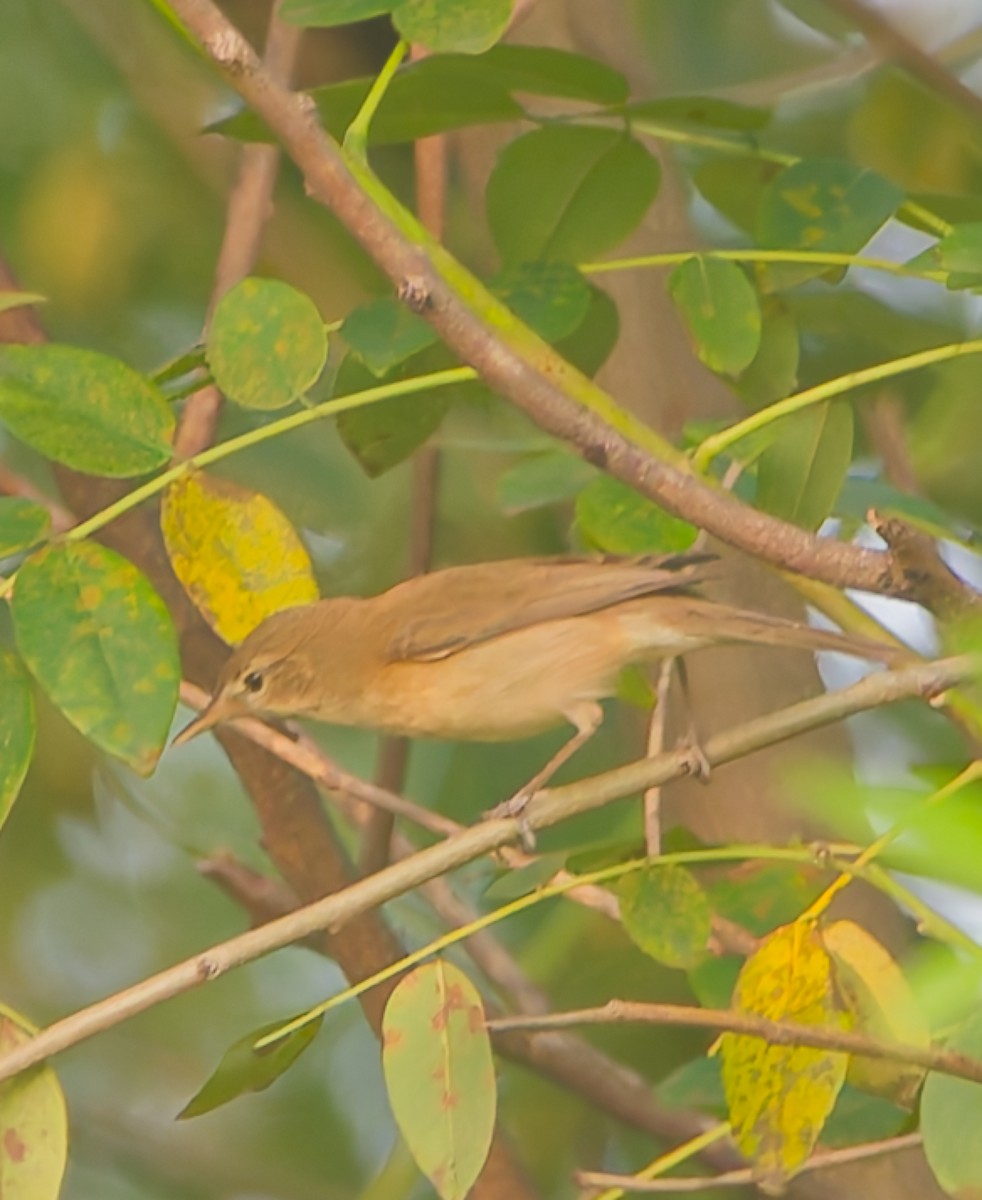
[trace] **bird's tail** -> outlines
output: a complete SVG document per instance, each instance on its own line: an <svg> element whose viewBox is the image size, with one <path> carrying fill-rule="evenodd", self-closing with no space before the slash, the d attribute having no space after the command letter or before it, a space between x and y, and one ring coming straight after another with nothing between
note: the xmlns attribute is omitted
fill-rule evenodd
<svg viewBox="0 0 982 1200"><path fill-rule="evenodd" d="M745 643L796 648L813 651L831 651L879 662L892 666L908 665L918 657L908 648L864 637L813 628L805 623L765 613L754 612L691 597L687 626L694 633L703 625L707 642L726 643Z"/></svg>

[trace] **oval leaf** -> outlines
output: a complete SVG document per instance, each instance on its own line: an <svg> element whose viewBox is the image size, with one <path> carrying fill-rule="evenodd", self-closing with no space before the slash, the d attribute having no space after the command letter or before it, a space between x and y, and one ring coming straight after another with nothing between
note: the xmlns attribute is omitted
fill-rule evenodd
<svg viewBox="0 0 982 1200"><path fill-rule="evenodd" d="M463 1200L481 1171L490 1147L496 1112L496 1088L492 1056L480 995L464 974L452 964L439 960L419 967L400 981L389 999L383 1019L383 1066L389 1099L397 1125L421 1171L430 1179L442 1200Z"/></svg>
<svg viewBox="0 0 982 1200"><path fill-rule="evenodd" d="M279 12L280 18L286 23L304 27L336 27L365 20L389 13L401 0L284 0Z"/></svg>
<svg viewBox="0 0 982 1200"><path fill-rule="evenodd" d="M904 199L903 190L873 171L841 160L816 158L802 160L783 169L765 189L757 219L757 235L761 247L857 253L893 214ZM788 264L763 268L760 275L771 290L792 286L827 270L821 266Z"/></svg>
<svg viewBox="0 0 982 1200"><path fill-rule="evenodd" d="M669 287L672 298L694 342L697 355L706 366L720 374L737 375L754 360L761 343L761 312L756 292L741 269L734 262L697 256L682 263L670 276Z"/></svg>
<svg viewBox="0 0 982 1200"><path fill-rule="evenodd" d="M65 1099L57 1077L51 1067L41 1066L8 1082L0 1092L0 1176L5 1200L58 1200L67 1160L68 1126ZM18 1014L5 1006L0 1006L0 1054L6 1054L33 1037L38 1031Z"/></svg>
<svg viewBox="0 0 982 1200"><path fill-rule="evenodd" d="M508 264L540 260L578 262L592 258L618 245L640 222L657 192L661 172L656 159L638 142L611 129L555 125L539 129L514 140L502 152L490 178L486 194L487 216L498 251Z"/></svg>
<svg viewBox="0 0 982 1200"><path fill-rule="evenodd" d="M773 1046L759 1038L725 1032L719 1043L723 1066L723 1079L734 1139L740 1151L754 1163L755 1176L769 1188L778 1188L802 1166L812 1151L845 1080L848 1058L846 1054L798 1046ZM770 1019L826 1027L843 1027L843 1015L835 1008L831 961L813 925L800 923L777 929L746 962L739 975L732 1003L736 1009Z"/></svg>
<svg viewBox="0 0 982 1200"><path fill-rule="evenodd" d="M816 406L781 420L776 436L765 449L759 461L756 502L759 507L807 529L817 529L833 509L846 476L852 457L854 425L852 406L845 400Z"/></svg>
<svg viewBox="0 0 982 1200"><path fill-rule="evenodd" d="M592 548L609 553L627 555L684 551L692 545L698 533L696 528L668 513L618 480L606 475L600 475L590 482L578 495L576 503L576 528Z"/></svg>
<svg viewBox="0 0 982 1200"><path fill-rule="evenodd" d="M480 54L494 45L504 33L511 18L513 0L401 0L393 14L393 22L401 37L407 41L424 47L434 53L455 53Z"/></svg>
<svg viewBox="0 0 982 1200"><path fill-rule="evenodd" d="M496 500L504 515L511 516L573 498L596 476L596 470L577 456L561 451L551 451L525 457L503 472L497 481Z"/></svg>
<svg viewBox="0 0 982 1200"><path fill-rule="evenodd" d="M800 351L798 329L794 318L779 302L772 300L763 307L760 344L756 356L735 383L736 389L744 400L754 408L760 408L790 395L797 388Z"/></svg>
<svg viewBox="0 0 982 1200"><path fill-rule="evenodd" d="M216 307L206 339L206 355L214 380L225 395L245 407L264 410L278 409L292 403L316 381L326 362L327 338L324 324L313 302L301 292L278 280L247 278L229 291Z"/></svg>
<svg viewBox="0 0 982 1200"><path fill-rule="evenodd" d="M226 1053L212 1075L178 1115L178 1119L187 1119L213 1110L244 1094L264 1090L289 1069L311 1043L320 1029L323 1019L319 1017L306 1023L287 1035L258 1050L254 1049L255 1043L282 1026L282 1020L253 1031L232 1045Z"/></svg>
<svg viewBox="0 0 982 1200"><path fill-rule="evenodd" d="M32 757L35 735L35 713L31 683L19 660L11 651L0 646L0 827L5 821L18 794Z"/></svg>
<svg viewBox="0 0 982 1200"><path fill-rule="evenodd" d="M375 376L381 377L401 362L438 341L435 330L394 297L380 297L353 310L343 322L341 334L353 353Z"/></svg>
<svg viewBox="0 0 982 1200"><path fill-rule="evenodd" d="M24 659L36 679L73 725L100 747L145 775L153 769L167 736L176 706L180 673L176 635L168 611L145 577L127 560L97 543L84 542L45 548L27 560L17 574L12 601L15 636Z"/></svg>
<svg viewBox="0 0 982 1200"><path fill-rule="evenodd" d="M51 520L48 510L35 502L19 497L2 497L0 501L0 558L10 555L27 548L46 538L50 530Z"/></svg>
<svg viewBox="0 0 982 1200"><path fill-rule="evenodd" d="M711 908L706 894L691 872L678 865L667 865L634 872L624 877L618 887L622 922L629 937L648 955L670 967L685 969L693 968L705 957L711 929Z"/></svg>
<svg viewBox="0 0 982 1200"><path fill-rule="evenodd" d="M310 603L320 598L308 553L295 530L280 510L264 496L224 480L194 474L175 482L165 493L161 511L161 529L173 570L204 618L227 643L236 644L267 617L283 608Z"/></svg>
<svg viewBox="0 0 982 1200"><path fill-rule="evenodd" d="M899 966L885 948L862 927L849 920L841 920L833 923L822 932L823 943L832 957L834 974L838 994L852 1017L854 1026L880 1041L895 1042L926 1048L931 1044L931 1031ZM910 1109L925 1074L924 1068L898 1061L853 1057L849 1069L849 1082L856 1087L888 1098Z"/></svg>
<svg viewBox="0 0 982 1200"><path fill-rule="evenodd" d="M161 392L124 363L103 354L61 345L11 346L0 347L0 417L17 437L48 457L82 472L120 478L144 474L164 464L170 457L174 418Z"/></svg>
<svg viewBox="0 0 982 1200"><path fill-rule="evenodd" d="M920 1107L920 1125L927 1161L939 1184L950 1196L969 1199L982 1195L982 1159L972 1148L978 1146L978 1134L982 1124L982 1088L976 1083L938 1073L930 1073L924 1086ZM963 1054L974 1060L982 1059L982 1009L977 1009L945 1043L949 1051Z"/></svg>
<svg viewBox="0 0 982 1200"><path fill-rule="evenodd" d="M523 321L546 341L554 343L575 332L587 316L591 303L591 288L582 275L572 266L562 263L534 263L508 268L490 282L489 287Z"/></svg>

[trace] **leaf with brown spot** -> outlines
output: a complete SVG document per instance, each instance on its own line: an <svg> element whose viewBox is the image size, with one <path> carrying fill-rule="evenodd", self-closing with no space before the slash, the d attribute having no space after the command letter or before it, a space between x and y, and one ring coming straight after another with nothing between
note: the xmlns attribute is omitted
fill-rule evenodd
<svg viewBox="0 0 982 1200"><path fill-rule="evenodd" d="M401 981L388 1001L383 1020L383 1069L394 1118L418 1166L432 1182L442 1200L462 1200L477 1179L490 1148L496 1109L496 1088L492 1056L480 995L466 976L452 964L439 960L418 967Z"/></svg>
<svg viewBox="0 0 982 1200"><path fill-rule="evenodd" d="M67 1115L63 1093L56 1075L50 1067L42 1066L5 1083L0 1092L0 1178L4 1200L56 1200L60 1190L67 1158ZM21 1016L5 1006L0 1005L0 1053L6 1053L33 1037L37 1031Z"/></svg>
<svg viewBox="0 0 982 1200"><path fill-rule="evenodd" d="M145 775L153 769L165 742L175 710L180 676L176 634L168 610L144 576L126 559L97 543L85 542L47 547L30 557L17 574L11 606L17 645L30 671L71 723L101 748Z"/></svg>

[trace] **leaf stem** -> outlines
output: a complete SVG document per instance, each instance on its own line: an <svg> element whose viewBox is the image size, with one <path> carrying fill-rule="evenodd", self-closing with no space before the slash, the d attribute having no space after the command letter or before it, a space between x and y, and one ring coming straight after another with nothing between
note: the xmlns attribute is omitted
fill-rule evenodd
<svg viewBox="0 0 982 1200"><path fill-rule="evenodd" d="M609 272L679 264L693 257L727 260L736 262L795 263L865 268L898 275L944 283L949 279L949 272L939 269L920 269L888 260L844 253L783 249L752 248L678 251L591 263L579 264L578 268L583 274L594 275Z"/></svg>
<svg viewBox="0 0 982 1200"><path fill-rule="evenodd" d="M946 784L929 795L923 802L900 818L887 830L866 847L849 867L838 876L798 919L798 923L814 921L826 911L837 894L865 869L907 829L921 819L927 812L945 801L968 785L982 778L982 760L974 760Z"/></svg>
<svg viewBox="0 0 982 1200"><path fill-rule="evenodd" d="M364 101L344 134L343 147L350 154L362 160L366 157L369 126L391 81L406 55L409 47L405 40L399 40L393 49L378 75L374 80Z"/></svg>
<svg viewBox="0 0 982 1200"><path fill-rule="evenodd" d="M693 462L698 469L705 472L714 458L730 446L780 419L826 400L862 386L966 355L982 353L982 338L971 341L944 345L869 367L832 379L783 399L704 439L692 454Z"/></svg>

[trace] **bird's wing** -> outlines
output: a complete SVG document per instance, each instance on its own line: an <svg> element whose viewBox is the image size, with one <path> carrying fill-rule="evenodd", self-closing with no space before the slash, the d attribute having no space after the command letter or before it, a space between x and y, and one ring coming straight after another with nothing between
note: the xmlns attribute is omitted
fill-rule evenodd
<svg viewBox="0 0 982 1200"><path fill-rule="evenodd" d="M426 614L401 622L391 639L389 661L442 659L503 634L540 623L595 612L633 598L659 592L680 592L709 577L715 557L707 553L644 559L597 559L551 558L513 560L450 568L406 581L385 594L399 612L418 612Z"/></svg>

